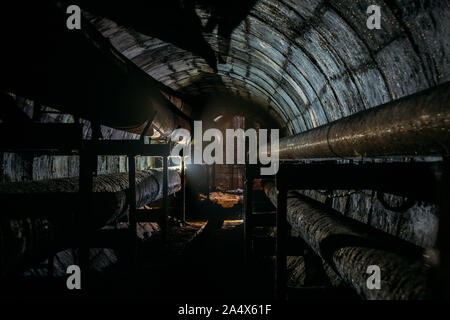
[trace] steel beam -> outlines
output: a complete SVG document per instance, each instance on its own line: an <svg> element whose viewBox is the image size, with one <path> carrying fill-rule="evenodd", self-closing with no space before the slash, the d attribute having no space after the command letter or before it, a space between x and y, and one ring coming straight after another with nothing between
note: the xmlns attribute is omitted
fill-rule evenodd
<svg viewBox="0 0 450 320"><path fill-rule="evenodd" d="M17 124L2 123L0 126L0 150L7 152L32 152L37 154L45 152L47 154L65 154L69 155L78 153L81 146L82 136L82 126L78 124L62 123L29 123L20 128L20 134L11 134L18 130Z"/></svg>

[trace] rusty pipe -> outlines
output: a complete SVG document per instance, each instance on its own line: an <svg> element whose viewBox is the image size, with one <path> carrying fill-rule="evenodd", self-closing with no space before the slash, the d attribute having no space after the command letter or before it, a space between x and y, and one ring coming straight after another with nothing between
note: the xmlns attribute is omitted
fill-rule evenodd
<svg viewBox="0 0 450 320"><path fill-rule="evenodd" d="M424 263L421 248L344 216L338 212L318 202L296 192L290 192L287 201L287 218L294 231L298 233L313 250L319 256L329 265L347 285L355 289L360 296L365 299L417 300L430 298L430 292L428 284L428 271ZM374 265L379 266L381 271L381 289L372 291L367 285L368 276L367 271L368 267ZM276 207L277 201L277 188L273 182L266 182L263 190Z"/></svg>
<svg viewBox="0 0 450 320"><path fill-rule="evenodd" d="M2 205L2 211L0 215L0 275L9 271L26 261L33 261L44 256L47 251L54 246L64 249L81 233L87 233L97 230L107 224L113 223L128 213L130 202L128 194L128 172L95 176L93 180L92 205L92 215L86 216L83 222L85 229L81 230L74 229L73 217L85 213L80 205L79 188L79 179L75 177L36 181L22 182L15 182L0 184L0 201ZM141 207L163 197L163 172L159 168L136 172L136 207ZM168 170L168 195L173 194L181 189L181 182L178 170Z"/></svg>
<svg viewBox="0 0 450 320"><path fill-rule="evenodd" d="M304 159L321 158L360 157L433 155L433 154L446 155L450 150L450 82L383 105L363 111L302 133L280 139L279 154L279 159Z"/></svg>

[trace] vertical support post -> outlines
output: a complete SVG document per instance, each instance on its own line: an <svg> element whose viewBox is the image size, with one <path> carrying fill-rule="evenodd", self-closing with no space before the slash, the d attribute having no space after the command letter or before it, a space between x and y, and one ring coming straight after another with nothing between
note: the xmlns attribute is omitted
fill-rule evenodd
<svg viewBox="0 0 450 320"><path fill-rule="evenodd" d="M184 157L185 156L181 157L181 219L184 224L186 221L185 202L185 162Z"/></svg>
<svg viewBox="0 0 450 320"><path fill-rule="evenodd" d="M212 164L211 167L211 185L214 186L213 191L216 191L216 164Z"/></svg>
<svg viewBox="0 0 450 320"><path fill-rule="evenodd" d="M23 174L22 178L26 181L32 181L33 179L33 162L35 157L34 154L33 154L26 153L21 155L21 158L23 170ZM38 101L34 101L33 106L32 122L37 122L38 124L41 120L42 116L42 106Z"/></svg>
<svg viewBox="0 0 450 320"><path fill-rule="evenodd" d="M54 253L53 248L51 248L48 257L48 266L47 264L48 272L48 276L49 278L53 278L54 272Z"/></svg>
<svg viewBox="0 0 450 320"><path fill-rule="evenodd" d="M450 160L448 157L444 157L444 159L439 184L440 201L439 206L439 223L437 241L436 245L439 251L439 263L437 271L438 275L438 279L436 279L436 297L434 298L447 300L450 296L450 215L450 200L449 196L450 192Z"/></svg>
<svg viewBox="0 0 450 320"><path fill-rule="evenodd" d="M277 197L276 234L276 285L275 292L278 299L286 300L287 288L287 243L288 239L287 208L287 191L286 180L284 175L284 171L280 165L280 169L276 176L276 184L278 192Z"/></svg>
<svg viewBox="0 0 450 320"><path fill-rule="evenodd" d="M86 288L87 282L88 284L87 278L89 267L89 245L86 241L85 233L82 231L85 229L84 225L84 221L90 218L92 211L93 174L93 166L98 164L96 162L97 156L86 151L82 148L80 152L79 185L79 190L81 201L81 211L73 218L76 226L77 234L74 235L74 239L77 239L77 243L79 247L78 256L78 264L83 275L81 279L82 284L82 288Z"/></svg>
<svg viewBox="0 0 450 320"><path fill-rule="evenodd" d="M137 226L136 215L136 196L135 165L135 155L128 155L129 169L129 218L130 244L131 248L130 253L131 251L131 264L133 268L136 266L137 254L137 242L136 235L137 229L136 231Z"/></svg>
<svg viewBox="0 0 450 320"><path fill-rule="evenodd" d="M207 183L206 189L207 187L207 199L209 202L210 198L210 167L208 164L206 167L206 172L207 180L206 185Z"/></svg>
<svg viewBox="0 0 450 320"><path fill-rule="evenodd" d="M251 255L252 249L252 223L251 219L252 213L252 195L253 183L254 181L249 169L248 164L245 168L244 196L244 238L245 250L244 254L245 254L246 263L249 263Z"/></svg>
<svg viewBox="0 0 450 320"><path fill-rule="evenodd" d="M163 196L162 215L163 213L162 222L162 229L163 241L168 244L168 158L165 154L162 159L163 161Z"/></svg>
<svg viewBox="0 0 450 320"><path fill-rule="evenodd" d="M333 207L333 200L331 196L328 195L332 195L333 191L334 190L327 190L327 195L325 200L324 205L331 208Z"/></svg>
<svg viewBox="0 0 450 320"><path fill-rule="evenodd" d="M33 109L32 120L34 122L40 122L42 117L42 114L43 112L41 103L37 101L34 101L33 105Z"/></svg>
<svg viewBox="0 0 450 320"><path fill-rule="evenodd" d="M35 157L33 154L25 153L21 155L21 159L23 171L22 179L26 181L32 181L33 179L33 162Z"/></svg>
<svg viewBox="0 0 450 320"><path fill-rule="evenodd" d="M91 124L91 140L99 141L99 140L103 138L102 136L101 127L100 123L97 121L92 121ZM92 158L92 175L96 177L98 173L98 156L97 154L95 158L96 159Z"/></svg>
<svg viewBox="0 0 450 320"><path fill-rule="evenodd" d="M4 153L2 152L0 152L0 183L1 183L5 181L5 177L4 162Z"/></svg>

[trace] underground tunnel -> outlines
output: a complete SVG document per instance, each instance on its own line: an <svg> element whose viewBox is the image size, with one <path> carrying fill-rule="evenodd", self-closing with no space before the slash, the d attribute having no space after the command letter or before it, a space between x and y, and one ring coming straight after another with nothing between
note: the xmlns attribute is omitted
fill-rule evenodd
<svg viewBox="0 0 450 320"><path fill-rule="evenodd" d="M2 5L0 24L2 47L0 91L0 299L145 299L149 301L208 302L238 301L371 300L441 300L450 298L450 82L450 4L444 0L235 0L223 1L185 0L108 2L76 0L70 1L10 2ZM254 315L269 316L271 309L255 308L246 310Z"/></svg>

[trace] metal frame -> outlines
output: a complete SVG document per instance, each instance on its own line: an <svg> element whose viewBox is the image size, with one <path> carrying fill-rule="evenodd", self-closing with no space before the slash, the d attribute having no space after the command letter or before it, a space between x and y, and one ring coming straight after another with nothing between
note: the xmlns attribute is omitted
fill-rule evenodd
<svg viewBox="0 0 450 320"><path fill-rule="evenodd" d="M137 155L144 156L157 156L162 157L163 167L163 199L162 210L157 212L158 217L153 217L160 225L162 232L162 237L165 244L168 242L168 159L171 147L170 144L145 144L140 140L106 140L100 141L83 141L82 147L80 153L80 190L82 198L82 202L85 206L86 214L89 215L92 206L90 206L93 182L92 168L82 171L83 161L85 164L85 168L89 168L88 163L96 163L99 155L126 155L128 159L129 195L129 205L130 203L128 218L131 248L130 263L132 268L136 268L137 256L137 222L148 221L144 214L148 213L144 210L138 211L136 207L136 186L135 177L136 173L135 158ZM80 256L80 267L88 268L88 252L89 246L86 244L81 248L83 252ZM88 159L95 159L93 162Z"/></svg>
<svg viewBox="0 0 450 320"><path fill-rule="evenodd" d="M287 202L289 190L343 190L347 189L366 190L375 190L442 205L441 211L448 211L448 197L442 194L450 189L441 183L445 170L445 162L369 163L341 163L331 160L327 161L290 161L280 162L279 170L275 176L275 182L277 189L276 231L275 252L276 259L275 292L278 299L285 299L287 295L287 256L292 254L292 246L287 215ZM255 219L256 215L252 214L252 188L254 179L259 176L259 165L246 165L245 191L244 195L245 245L246 258L248 261L253 247L252 229L256 224ZM265 246L273 246L273 242L265 241ZM448 224L441 224L440 228L448 228ZM302 247L299 241L296 245ZM443 212L441 217L447 213ZM441 231L440 235L446 233Z"/></svg>
<svg viewBox="0 0 450 320"><path fill-rule="evenodd" d="M161 226L164 242L168 243L168 159L171 148L171 144L145 144L143 140L82 140L82 125L78 123L72 124L52 124L31 123L30 125L22 129L22 135L11 136L4 134L12 132L13 126L6 124L0 124L0 151L55 155L80 155L79 178L80 207L82 213L74 217L74 223L82 229L84 219L90 215L92 209L91 200L93 181L97 166L97 156L102 155L124 155L128 157L129 168L128 172L129 178L129 201L130 205L128 218L130 234L130 241L132 245L131 264L135 267L137 254L137 242L136 231L137 223L141 221L157 221ZM135 156L144 156L163 157L163 199L162 209L155 213L158 215L148 216L148 212L136 209ZM75 241L80 246L79 259L79 265L83 270L87 270L89 263L89 239L80 231ZM52 269L51 263L54 257L54 252L50 252L48 262L49 274L51 277ZM182 188L183 210L183 219L185 218L184 207L184 182ZM182 183L184 180L184 166L182 166ZM83 277L84 287L86 277Z"/></svg>

